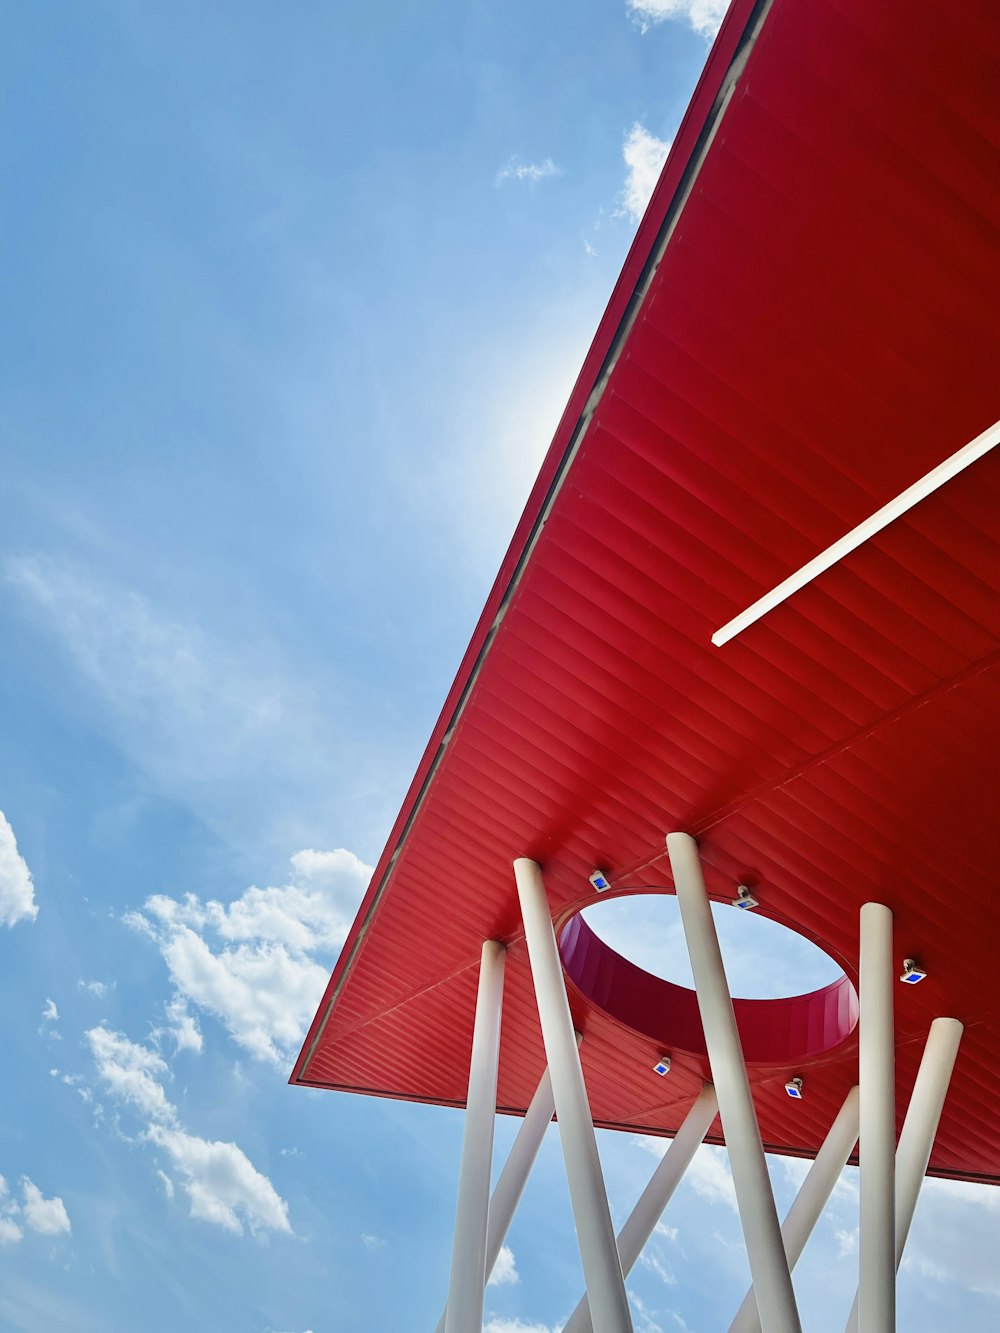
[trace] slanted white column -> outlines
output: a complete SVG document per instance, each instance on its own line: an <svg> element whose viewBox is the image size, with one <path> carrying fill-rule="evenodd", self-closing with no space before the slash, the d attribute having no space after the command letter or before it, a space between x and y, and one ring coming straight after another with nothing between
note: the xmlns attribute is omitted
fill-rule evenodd
<svg viewBox="0 0 1000 1333"><path fill-rule="evenodd" d="M705 1084L689 1111L618 1236L617 1241L623 1273L627 1275L636 1262L698 1147L702 1142L717 1113L718 1105L713 1085ZM593 1328L587 1296L583 1295L562 1333L592 1333Z"/></svg>
<svg viewBox="0 0 1000 1333"><path fill-rule="evenodd" d="M539 865L530 859L520 858L513 862L541 1026L551 1080L585 1281L596 1333L632 1333L632 1325L589 1105L547 898Z"/></svg>
<svg viewBox="0 0 1000 1333"><path fill-rule="evenodd" d="M898 1270L935 1139L964 1028L962 1022L942 1016L934 1020L930 1029L896 1150L895 1261Z"/></svg>
<svg viewBox="0 0 1000 1333"><path fill-rule="evenodd" d="M489 1203L489 1210L485 1271L487 1280L495 1265L526 1183L554 1111L550 1076L546 1068L523 1118ZM446 1306L435 1328L435 1333L445 1333L447 1310Z"/></svg>
<svg viewBox="0 0 1000 1333"><path fill-rule="evenodd" d="M495 1116L505 953L504 945L488 939L482 947L460 1173L446 1323L447 1333L481 1333L486 1276L488 1216Z"/></svg>
<svg viewBox="0 0 1000 1333"><path fill-rule="evenodd" d="M943 1017L933 1020L908 1106L895 1155L895 1267L898 1272L919 1194L928 1164L964 1028L958 1020ZM857 1295L847 1327L849 1333L856 1333L858 1326L858 1299Z"/></svg>
<svg viewBox="0 0 1000 1333"><path fill-rule="evenodd" d="M696 841L686 833L675 832L667 835L666 843L683 924L731 1168L752 1278L764 1333L801 1333L799 1318L734 1013L720 949L702 873Z"/></svg>
<svg viewBox="0 0 1000 1333"><path fill-rule="evenodd" d="M882 904L865 903L860 912L860 961L859 965L860 1199L858 1310L860 1333L891 1333L895 1328L895 1095L893 991L895 980L892 953L892 912Z"/></svg>
<svg viewBox="0 0 1000 1333"><path fill-rule="evenodd" d="M782 1237L790 1270L794 1268L857 1142L859 1131L859 1089L856 1085L849 1092L807 1174L782 1226ZM729 1333L760 1333L761 1325L752 1286L729 1329Z"/></svg>

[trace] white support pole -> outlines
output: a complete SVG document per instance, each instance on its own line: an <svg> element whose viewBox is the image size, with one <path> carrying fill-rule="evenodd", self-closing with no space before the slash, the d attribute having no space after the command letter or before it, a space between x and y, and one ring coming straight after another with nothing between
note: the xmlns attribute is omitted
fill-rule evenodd
<svg viewBox="0 0 1000 1333"><path fill-rule="evenodd" d="M866 903L861 907L859 976L860 1200L858 1313L861 1333L892 1333L895 1328L895 1084L893 995L895 979L892 954L892 912L882 904Z"/></svg>
<svg viewBox="0 0 1000 1333"><path fill-rule="evenodd" d="M729 989L695 840L684 832L669 833L666 842L684 929L729 1158L751 1273L764 1333L800 1333L800 1323Z"/></svg>
<svg viewBox="0 0 1000 1333"><path fill-rule="evenodd" d="M858 1140L859 1128L859 1089L856 1085L849 1092L807 1174L782 1226L782 1237L790 1270L794 1268ZM729 1329L729 1333L760 1333L761 1326L752 1286Z"/></svg>
<svg viewBox="0 0 1000 1333"><path fill-rule="evenodd" d="M689 1111L618 1236L617 1241L623 1273L627 1275L636 1262L688 1166L697 1148L702 1142L717 1114L718 1106L714 1088L711 1084L705 1084ZM563 1328L563 1333L592 1333L593 1327L586 1293Z"/></svg>
<svg viewBox="0 0 1000 1333"><path fill-rule="evenodd" d="M932 1149L964 1028L958 1020L943 1017L935 1019L931 1025L901 1131L895 1157L895 1267L898 1271ZM847 1327L849 1333L856 1333L858 1326L858 1299L857 1295Z"/></svg>
<svg viewBox="0 0 1000 1333"><path fill-rule="evenodd" d="M498 941L487 940L483 944L476 1006L450 1280L445 1328L448 1333L480 1333L482 1326L486 1276L488 1218L504 974L505 949Z"/></svg>
<svg viewBox="0 0 1000 1333"><path fill-rule="evenodd" d="M526 857L513 861L540 1021L552 1086L583 1270L596 1333L632 1333L632 1325L588 1100L549 907L539 865Z"/></svg>
<svg viewBox="0 0 1000 1333"><path fill-rule="evenodd" d="M961 1022L951 1018L942 1017L934 1020L930 1028L896 1150L895 1261L898 1270L933 1146L964 1028Z"/></svg>
<svg viewBox="0 0 1000 1333"><path fill-rule="evenodd" d="M497 1260L527 1180L554 1112L554 1104L549 1073L546 1069L527 1108L489 1203L488 1227L485 1272L488 1279ZM447 1305L435 1327L435 1333L446 1333Z"/></svg>

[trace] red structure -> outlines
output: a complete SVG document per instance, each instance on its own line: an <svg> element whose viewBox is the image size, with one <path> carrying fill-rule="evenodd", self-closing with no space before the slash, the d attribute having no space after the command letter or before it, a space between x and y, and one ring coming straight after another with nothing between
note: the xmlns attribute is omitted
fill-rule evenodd
<svg viewBox="0 0 1000 1333"><path fill-rule="evenodd" d="M895 985L895 1093L899 1127L932 1020L951 1016L966 1027L930 1161L931 1174L1000 1183L1000 453L997 315L1000 305L1000 18L991 0L960 0L942 9L894 0L736 0L716 42L512 543L292 1075L292 1083L458 1106L465 1105L482 941L507 947L497 1109L523 1114L546 1064L511 861L524 856L542 865L595 1124L672 1136L711 1072L695 994L653 979L610 952L575 914L596 900L589 873L606 870L613 894L674 888L663 836L679 829L696 838L709 896L727 902L746 883L765 914L812 939L843 965L846 981L795 1000L736 1005L759 1129L766 1149L813 1157L858 1074L859 909L868 902L891 909L894 973L911 957L928 973L920 985ZM814 578L719 645L722 627L975 440L975 459ZM785 1096L792 1075L804 1079L804 1099ZM669 1078L652 1072L661 1053L673 1057Z"/></svg>

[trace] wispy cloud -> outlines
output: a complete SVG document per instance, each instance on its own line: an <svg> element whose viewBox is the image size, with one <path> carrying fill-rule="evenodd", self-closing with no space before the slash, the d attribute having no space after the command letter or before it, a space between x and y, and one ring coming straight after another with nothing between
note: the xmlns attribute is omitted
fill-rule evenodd
<svg viewBox="0 0 1000 1333"><path fill-rule="evenodd" d="M219 1226L235 1234L242 1234L246 1226L254 1235L268 1230L291 1233L287 1203L280 1197L268 1177L257 1170L236 1143L208 1140L188 1132L181 1124L177 1108L168 1098L162 1081L170 1076L167 1064L156 1051L102 1025L86 1032L100 1081L115 1100L139 1114L145 1125L139 1141L161 1150L178 1176L189 1201L191 1216ZM157 1172L168 1198L173 1197L173 1179L158 1166Z"/></svg>
<svg viewBox="0 0 1000 1333"><path fill-rule="evenodd" d="M335 707L331 698L322 716L311 692L272 642L228 643L197 623L180 620L130 587L103 578L73 562L34 552L5 560L3 578L24 611L54 639L74 671L64 699L86 713L90 724L101 729L167 798L179 801L222 832L284 837L312 820L316 791L334 792L345 785L344 772L358 773L354 755L334 741L328 719ZM21 898L28 892L22 875Z"/></svg>
<svg viewBox="0 0 1000 1333"><path fill-rule="evenodd" d="M710 40L716 35L729 6L729 0L626 0L627 10L645 32L653 25L669 20L685 22L697 33Z"/></svg>
<svg viewBox="0 0 1000 1333"><path fill-rule="evenodd" d="M0 810L0 923L11 927L21 921L32 921L37 917L38 909L34 896L34 888L31 873L24 859L19 852L13 829L4 814Z"/></svg>
<svg viewBox="0 0 1000 1333"><path fill-rule="evenodd" d="M837 1257L841 1259L850 1257L857 1254L859 1233L858 1226L850 1229L842 1228L835 1229L835 1238L838 1246Z"/></svg>
<svg viewBox="0 0 1000 1333"><path fill-rule="evenodd" d="M662 1327L656 1318L653 1311L649 1308L638 1293L631 1288L627 1288L627 1296L633 1312L635 1333L663 1333Z"/></svg>
<svg viewBox="0 0 1000 1333"><path fill-rule="evenodd" d="M640 220L648 204L671 146L670 141L659 139L648 131L640 122L636 121L625 136L623 144L623 156L627 170L625 183L621 197L621 211L636 223Z"/></svg>
<svg viewBox="0 0 1000 1333"><path fill-rule="evenodd" d="M114 983L109 987L108 983L98 980L93 980L79 979L77 984L79 989L89 994L98 999L102 999L107 996L109 989L114 989Z"/></svg>
<svg viewBox="0 0 1000 1333"><path fill-rule="evenodd" d="M677 1285L677 1280L671 1268L655 1250L648 1247L640 1255L640 1265L655 1274L665 1286L673 1286Z"/></svg>
<svg viewBox="0 0 1000 1333"><path fill-rule="evenodd" d="M1000 1238L1000 1190L993 1186L954 1181L927 1179L924 1183L902 1264L909 1274L933 1289L943 1286L973 1292L1000 1301L1000 1280L996 1260Z"/></svg>
<svg viewBox="0 0 1000 1333"><path fill-rule="evenodd" d="M547 157L543 161L535 163L524 162L517 155L513 155L502 168L497 171L494 182L497 189L509 181L534 183L562 175L562 169L556 165L551 157Z"/></svg>
<svg viewBox="0 0 1000 1333"><path fill-rule="evenodd" d="M343 942L373 869L344 848L329 852L304 850L291 857L292 875L287 885L263 889L253 886L228 905L189 894L179 899L156 894L145 901L143 911L126 914L125 922L157 943L175 988L174 1031L194 1049L195 1037L182 1020L191 1005L221 1020L234 1041L256 1058L282 1066L295 1052L325 987L331 956Z"/></svg>
<svg viewBox="0 0 1000 1333"><path fill-rule="evenodd" d="M725 1149L704 1144L697 1149L684 1177L684 1181L694 1189L702 1198L712 1203L723 1203L737 1212L736 1193ZM642 1136L637 1140L642 1148L656 1157L663 1157L670 1143L659 1138Z"/></svg>
<svg viewBox="0 0 1000 1333"><path fill-rule="evenodd" d="M557 1333L556 1329L548 1325L535 1322L524 1322L517 1318L506 1318L493 1315L489 1315L483 1327L483 1333Z"/></svg>

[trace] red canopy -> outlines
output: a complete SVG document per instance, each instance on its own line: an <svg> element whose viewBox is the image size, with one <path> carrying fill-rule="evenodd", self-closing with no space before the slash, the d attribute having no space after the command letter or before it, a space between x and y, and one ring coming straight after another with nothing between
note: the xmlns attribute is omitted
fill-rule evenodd
<svg viewBox="0 0 1000 1333"><path fill-rule="evenodd" d="M930 1165L934 1174L1000 1181L1000 966L996 957L1000 898L1000 450L988 454L721 648L712 633L1000 417L997 324L1000 299L1000 25L993 0L917 6L899 0L736 0L716 43L509 551L291 1077L294 1083L454 1105L464 1105L480 945L489 936L508 943L499 1108L522 1113L545 1064L510 862L519 855L540 861L562 944L595 1123L672 1134L708 1071L696 1018L598 947L592 953L573 914L595 899L587 875L600 865L618 890L654 885L670 891L663 834L679 828L698 837L710 893L728 901L740 881L753 885L762 911L822 945L856 982L859 905L878 900L894 910L896 954L920 959L929 978L896 991L897 1102L901 1119L930 1021L941 1014L962 1019L967 1028ZM744 1038L765 1147L812 1155L857 1073L854 990L846 984L833 996L744 1019ZM782 1084L794 1073L807 1080L804 1101L787 1099ZM668 1079L651 1070L664 1050L675 1056Z"/></svg>

